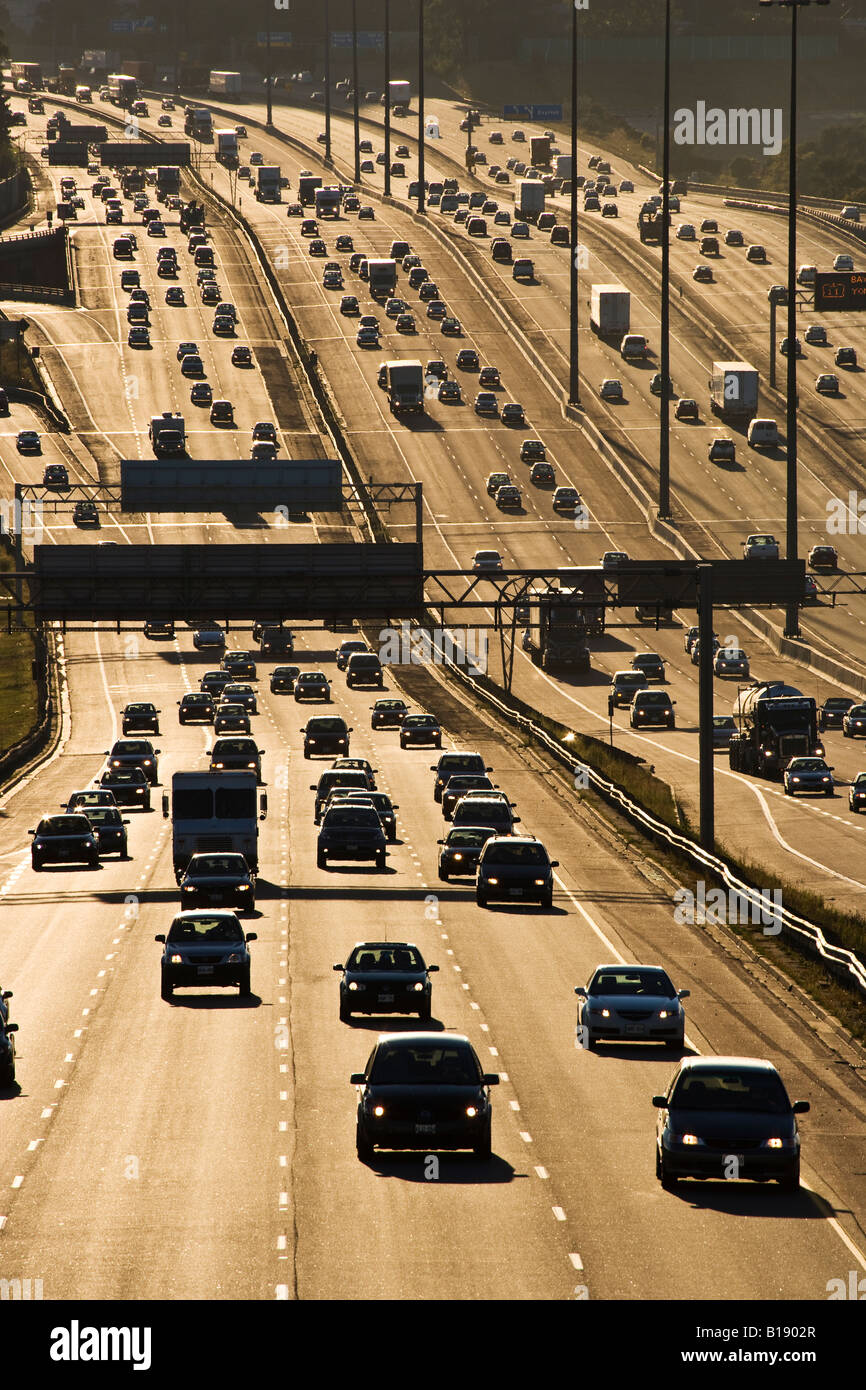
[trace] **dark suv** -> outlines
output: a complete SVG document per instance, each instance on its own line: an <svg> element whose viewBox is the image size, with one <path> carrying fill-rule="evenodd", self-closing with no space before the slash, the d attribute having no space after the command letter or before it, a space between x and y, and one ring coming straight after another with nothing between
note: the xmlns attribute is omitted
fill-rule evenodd
<svg viewBox="0 0 866 1390"><path fill-rule="evenodd" d="M342 717L329 715L311 718L301 730L304 735L303 755L307 759L313 754L326 754L331 756L348 754L349 744L349 736L352 730Z"/></svg>
<svg viewBox="0 0 866 1390"><path fill-rule="evenodd" d="M353 768L351 769L329 769L321 773L317 784L311 784L310 789L316 792L314 818L316 825L320 823L322 814L329 797L335 788L367 792L369 791L369 780L365 770Z"/></svg>
<svg viewBox="0 0 866 1390"><path fill-rule="evenodd" d="M250 957L247 943L258 938L254 932L244 934L240 921L234 912L223 910L195 910L180 912L174 919L167 935L156 935L155 940L165 945L161 962L161 996L169 1000L177 986L227 986L237 984L241 996L250 996Z"/></svg>
<svg viewBox="0 0 866 1390"><path fill-rule="evenodd" d="M384 688L384 675L379 657L375 653L365 652L355 652L350 656L346 666L346 681L347 687L352 688L362 686L374 686L378 688Z"/></svg>
<svg viewBox="0 0 866 1390"><path fill-rule="evenodd" d="M260 641L261 656L276 655L291 655L294 651L294 643L293 634L290 629L278 626L267 626L263 630Z"/></svg>
<svg viewBox="0 0 866 1390"><path fill-rule="evenodd" d="M255 770L257 782L262 780L261 757L265 750L259 748L252 737L235 736L215 739L211 753L210 771L216 772L227 770Z"/></svg>
<svg viewBox="0 0 866 1390"><path fill-rule="evenodd" d="M142 769L149 784L153 786L158 784L158 755L161 750L155 750L149 740L137 739L122 739L116 741L110 750L105 750L109 769L128 768L138 767Z"/></svg>

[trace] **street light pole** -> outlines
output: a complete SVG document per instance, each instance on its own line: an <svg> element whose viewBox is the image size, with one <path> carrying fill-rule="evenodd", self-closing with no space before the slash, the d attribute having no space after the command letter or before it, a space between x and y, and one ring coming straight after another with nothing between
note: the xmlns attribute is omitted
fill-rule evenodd
<svg viewBox="0 0 866 1390"><path fill-rule="evenodd" d="M661 379L659 425L659 457L658 514L660 519L670 518L670 330L669 312L670 262L669 225L670 185L670 0L665 0L664 75L664 113L662 174L663 182L662 196L661 261L661 309L660 318L661 346L660 359Z"/></svg>
<svg viewBox="0 0 866 1390"><path fill-rule="evenodd" d="M385 86L384 91L385 107L384 130L384 152L385 156L384 175L384 192L387 197L391 192L391 176L390 172L391 152L391 111L390 92L391 70L390 39L390 0L385 0L384 27L384 76Z"/></svg>
<svg viewBox="0 0 866 1390"><path fill-rule="evenodd" d="M332 157L331 140L331 92L330 69L330 31L329 0L324 0L324 40L325 44L324 63L325 109L325 153L326 161L330 162Z"/></svg>
<svg viewBox="0 0 866 1390"><path fill-rule="evenodd" d="M418 157L418 213L424 213L426 202L424 182L425 178L425 171L424 84L424 8L425 0L418 0L419 9L418 24L418 85L419 93L418 98L419 106L418 139L419 152Z"/></svg>
<svg viewBox="0 0 866 1390"><path fill-rule="evenodd" d="M266 126L269 130L273 126L272 115L272 80L270 14L269 6L266 5L267 18L266 43L266 101L267 105L266 118Z"/></svg>
<svg viewBox="0 0 866 1390"><path fill-rule="evenodd" d="M357 19L357 0L352 0L352 49L353 71L353 116L354 138L354 179L356 183L360 183L361 174L360 167L360 153L359 144L360 140L358 74L358 42Z"/></svg>
<svg viewBox="0 0 866 1390"><path fill-rule="evenodd" d="M789 132L789 176L787 308L786 435L787 476L786 481L786 555L789 560L798 559L798 443L797 358L795 350L796 326L796 265L797 243L796 226L797 204L797 94L798 12L801 6L809 5L810 0L758 0L759 7L769 8L775 2L791 10L791 42ZM799 638L799 604L793 602L786 606L785 637ZM828 5L831 0L813 0L818 5Z"/></svg>
<svg viewBox="0 0 866 1390"><path fill-rule="evenodd" d="M571 253L569 318L570 322L569 363L569 404L579 405L579 345L578 304L577 183L577 93L578 73L577 0L573 0L571 24L571 131L570 249Z"/></svg>

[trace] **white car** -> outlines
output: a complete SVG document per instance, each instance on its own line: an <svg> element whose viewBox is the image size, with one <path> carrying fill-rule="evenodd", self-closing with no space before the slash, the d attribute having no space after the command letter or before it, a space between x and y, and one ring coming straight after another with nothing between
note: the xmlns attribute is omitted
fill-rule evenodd
<svg viewBox="0 0 866 1390"><path fill-rule="evenodd" d="M837 271L854 271L854 265L853 257L847 253L840 253L835 258L833 264L833 269Z"/></svg>

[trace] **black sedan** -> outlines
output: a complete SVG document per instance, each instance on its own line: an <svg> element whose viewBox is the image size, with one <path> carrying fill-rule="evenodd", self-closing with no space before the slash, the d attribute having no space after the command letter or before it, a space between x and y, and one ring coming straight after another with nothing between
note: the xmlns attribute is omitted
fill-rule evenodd
<svg viewBox="0 0 866 1390"><path fill-rule="evenodd" d="M184 908L224 906L234 906L243 910L253 910L255 906L255 877L250 871L243 854L234 852L201 852L192 855L180 883L181 902Z"/></svg>
<svg viewBox="0 0 866 1390"><path fill-rule="evenodd" d="M135 806L149 811L151 807L150 786L143 770L139 767L109 767L101 775L99 779L100 788L111 791L118 806Z"/></svg>
<svg viewBox="0 0 866 1390"><path fill-rule="evenodd" d="M842 728L844 716L855 706L856 701L849 697L828 697L818 709L818 729L822 731L831 728Z"/></svg>
<svg viewBox="0 0 866 1390"><path fill-rule="evenodd" d="M314 808L314 821L318 825L332 792L338 788L362 792L365 796L370 792L368 775L360 768L345 768L335 769L331 768L321 773L317 784L311 784L310 789L316 793Z"/></svg>
<svg viewBox="0 0 866 1390"><path fill-rule="evenodd" d="M431 982L428 975L439 970L438 964L427 966L418 948L413 943L391 942L367 942L356 944L345 964L338 963L333 966L334 971L341 972L339 1014L341 1022L349 1022L353 1012L371 1015L392 1014L417 1014L420 1021L429 1022L431 1015Z"/></svg>
<svg viewBox="0 0 866 1390"><path fill-rule="evenodd" d="M185 695L178 702L179 710L178 715L179 723L199 722L212 723L215 716L215 709L213 697L205 692L192 692Z"/></svg>
<svg viewBox="0 0 866 1390"><path fill-rule="evenodd" d="M360 805L353 806L337 805L326 812L322 820L317 843L317 867L324 870L335 860L374 860L377 871L386 868L386 841L384 829L375 807Z"/></svg>
<svg viewBox="0 0 866 1390"><path fill-rule="evenodd" d="M732 1179L777 1180L785 1191L797 1191L800 1179L800 1140L796 1116L810 1110L808 1101L791 1102L776 1068L767 1060L728 1056L690 1056L681 1062L664 1094L653 1096L653 1104L659 1111L656 1141L656 1175L664 1189L671 1191L682 1177Z"/></svg>
<svg viewBox="0 0 866 1390"><path fill-rule="evenodd" d="M586 986L575 987L575 993L580 999L577 1018L578 1034L583 1046L592 1051L599 1041L656 1042L680 1048L684 1045L685 1017L681 1001L689 996L689 990L676 991L665 970L655 966L610 964L597 967Z"/></svg>
<svg viewBox="0 0 866 1390"><path fill-rule="evenodd" d="M230 680L223 685L220 693L222 701L240 704L248 714L257 714L257 694L251 685Z"/></svg>
<svg viewBox="0 0 866 1390"><path fill-rule="evenodd" d="M456 774L450 777L444 790L441 801L443 817L447 820L452 819L455 806L460 797L473 790L493 790L497 788L486 774Z"/></svg>
<svg viewBox="0 0 866 1390"><path fill-rule="evenodd" d="M406 715L400 727L400 746L402 750L410 746L432 746L442 748L442 731L439 722L434 715L427 714Z"/></svg>
<svg viewBox="0 0 866 1390"><path fill-rule="evenodd" d="M284 693L289 694L293 693L297 676L300 672L300 668L296 666L276 666L271 673L269 683L270 693Z"/></svg>
<svg viewBox="0 0 866 1390"><path fill-rule="evenodd" d="M330 685L323 672L302 672L296 677L294 691L294 698L297 703L303 700L313 700L330 701Z"/></svg>
<svg viewBox="0 0 866 1390"><path fill-rule="evenodd" d="M240 703L222 701L217 707L214 716L214 734L236 733L250 735L251 731L250 715Z"/></svg>
<svg viewBox="0 0 866 1390"><path fill-rule="evenodd" d="M496 833L491 827L460 826L451 828L447 837L436 842L441 846L438 862L438 875L441 880L447 882L453 877L475 877L479 858L482 850L488 839L492 838Z"/></svg>
<svg viewBox="0 0 866 1390"><path fill-rule="evenodd" d="M99 847L98 838L87 816L81 813L45 815L34 830L27 831L34 838L31 847L31 863L34 870L41 870L46 863L84 863L92 867L99 867Z"/></svg>
<svg viewBox="0 0 866 1390"><path fill-rule="evenodd" d="M331 756L348 754L349 744L352 727L347 725L344 719L338 716L319 716L309 719L301 731L304 735L303 754L306 759L314 755L326 754Z"/></svg>
<svg viewBox="0 0 866 1390"><path fill-rule="evenodd" d="M362 802L366 804L372 804L379 816L387 841L393 843L396 839L396 818L395 813L399 806L392 803L388 794L380 791L349 790L342 794L342 798L345 803Z"/></svg>
<svg viewBox="0 0 866 1390"><path fill-rule="evenodd" d="M360 1161L371 1161L376 1149L443 1150L471 1149L477 1158L490 1159L492 1110L488 1088L499 1083L498 1073L485 1074L469 1039L461 1034L414 1033L380 1035L363 1072L353 1074L349 1081L358 1088L356 1147Z"/></svg>
<svg viewBox="0 0 866 1390"><path fill-rule="evenodd" d="M558 861L550 859L542 843L532 838L507 835L494 835L485 845L479 858L476 880L476 903L483 908L491 901L537 901L542 907L551 908L553 895L553 869L558 866Z"/></svg>
<svg viewBox="0 0 866 1390"><path fill-rule="evenodd" d="M251 993L249 942L258 938L254 932L244 934L240 921L234 912L223 910L194 910L180 912L174 919L167 935L157 934L154 939L164 945L161 963L161 996L169 1000L177 986L221 986L238 985L240 995L247 996Z"/></svg>
<svg viewBox="0 0 866 1390"><path fill-rule="evenodd" d="M159 735L159 711L151 702L139 702L129 704L121 710L122 732L124 736L132 732L140 732L147 731Z"/></svg>
<svg viewBox="0 0 866 1390"><path fill-rule="evenodd" d="M408 707L402 699L396 698L383 698L376 701L371 708L371 729L377 729L400 728L408 712Z"/></svg>
<svg viewBox="0 0 866 1390"><path fill-rule="evenodd" d="M14 1035L18 1030L18 1024L5 1022L0 1017L0 1086L9 1087L15 1083L15 1058L16 1052Z"/></svg>
<svg viewBox="0 0 866 1390"><path fill-rule="evenodd" d="M117 807L91 806L83 809L88 821L97 833L100 858L115 852L122 858L128 858L128 839L126 827L129 823L128 819L122 817Z"/></svg>
<svg viewBox="0 0 866 1390"><path fill-rule="evenodd" d="M844 715L842 721L841 729L845 738L866 737L866 704L855 704L850 707Z"/></svg>

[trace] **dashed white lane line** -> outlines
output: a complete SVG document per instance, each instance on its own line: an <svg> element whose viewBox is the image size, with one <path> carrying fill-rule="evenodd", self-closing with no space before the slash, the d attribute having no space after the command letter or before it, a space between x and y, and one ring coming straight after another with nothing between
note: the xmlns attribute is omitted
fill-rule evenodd
<svg viewBox="0 0 866 1390"><path fill-rule="evenodd" d="M563 1209L558 1206L554 1206L552 1209L555 1219L560 1222L566 1222L566 1215Z"/></svg>
<svg viewBox="0 0 866 1390"><path fill-rule="evenodd" d="M577 1270L582 1271L584 1266L581 1257L578 1253L570 1253L569 1258L573 1266Z"/></svg>

